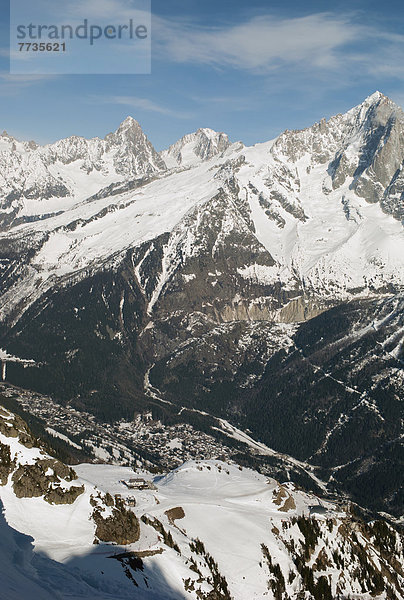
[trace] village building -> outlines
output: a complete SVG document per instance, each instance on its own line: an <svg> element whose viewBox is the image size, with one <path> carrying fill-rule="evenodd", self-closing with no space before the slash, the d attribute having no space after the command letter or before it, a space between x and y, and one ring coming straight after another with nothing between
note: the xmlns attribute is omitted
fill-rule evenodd
<svg viewBox="0 0 404 600"><path fill-rule="evenodd" d="M153 483L142 478L131 478L127 480L122 480L122 484L123 483L130 489L136 489L140 490L149 489L156 489Z"/></svg>

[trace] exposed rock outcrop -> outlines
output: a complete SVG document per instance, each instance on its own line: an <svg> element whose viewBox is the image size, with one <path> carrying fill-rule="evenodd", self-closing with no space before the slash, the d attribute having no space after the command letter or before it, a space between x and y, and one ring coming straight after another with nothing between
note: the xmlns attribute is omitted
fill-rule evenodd
<svg viewBox="0 0 404 600"><path fill-rule="evenodd" d="M102 512L99 507L94 510L92 517L96 525L95 539L106 542L112 542L121 545L131 544L137 541L140 535L140 527L139 522L135 514L131 511L126 509L123 503L116 500L115 505L112 509L112 514L108 516L103 516Z"/></svg>
<svg viewBox="0 0 404 600"><path fill-rule="evenodd" d="M18 498L43 496L46 501L50 503L61 504L71 504L78 496L84 492L84 486L74 486L64 487L62 480L65 482L70 482L78 478L74 470L55 459L39 459L33 464L27 464L19 466L12 476L14 492Z"/></svg>
<svg viewBox="0 0 404 600"><path fill-rule="evenodd" d="M84 485L76 486L68 485L78 478L74 470L58 460L47 456L42 443L34 437L23 419L0 406L0 433L7 438L17 439L20 444L30 450L37 449L36 456L29 458L28 462L20 462L22 457L13 458L9 445L0 443L0 484L5 486L11 473L14 494L19 498L44 497L45 501L51 504L72 504L84 491Z"/></svg>
<svg viewBox="0 0 404 600"><path fill-rule="evenodd" d="M0 485L5 485L11 472L12 472L14 467L14 463L11 459L11 455L9 446L0 443Z"/></svg>

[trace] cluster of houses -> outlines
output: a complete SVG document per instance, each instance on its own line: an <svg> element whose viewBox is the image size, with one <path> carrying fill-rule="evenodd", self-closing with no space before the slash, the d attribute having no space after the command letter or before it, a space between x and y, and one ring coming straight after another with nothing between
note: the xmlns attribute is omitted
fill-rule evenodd
<svg viewBox="0 0 404 600"><path fill-rule="evenodd" d="M140 415L132 422L101 423L96 421L94 416L84 411L80 411L68 405L63 407L47 396L25 390L14 388L10 385L1 381L1 363L0 366L0 392L6 396L15 398L23 408L40 419L49 427L65 436L65 442L82 446L83 450L103 461L131 465L136 461L137 466L152 466L143 456L144 451L155 456L160 467L167 469L174 468L188 460L216 458L226 461L237 451L226 446L220 441L205 433L194 429L191 425L184 423L163 426L161 422L153 420L151 414ZM4 358L0 353L0 362Z"/></svg>

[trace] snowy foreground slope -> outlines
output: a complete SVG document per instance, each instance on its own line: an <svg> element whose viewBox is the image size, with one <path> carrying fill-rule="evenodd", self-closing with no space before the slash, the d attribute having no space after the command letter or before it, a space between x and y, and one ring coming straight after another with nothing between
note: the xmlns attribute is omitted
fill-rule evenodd
<svg viewBox="0 0 404 600"><path fill-rule="evenodd" d="M338 503L325 502L296 488L291 482L282 485L251 470L218 461L191 461L165 475L156 476L143 472L135 475L153 484L151 489L130 491L122 482L135 476L133 470L119 466L82 464L75 467L76 474L66 467L64 477L54 477L64 466L50 457L32 436L23 421L4 408L0 408L0 464L2 513L0 517L0 598L6 600L80 599L105 600L133 598L156 600L193 598L246 600L263 599L400 598L404 597L403 549L401 535L390 525L381 521L366 523ZM39 478L37 468L41 461L48 461L45 477ZM75 499L65 495L73 486L81 490ZM133 509L126 501L134 496L137 503ZM62 491L50 501L50 489Z"/></svg>
<svg viewBox="0 0 404 600"><path fill-rule="evenodd" d="M404 485L402 464L403 374L404 204L404 113L391 100L377 92L355 108L301 131L285 131L277 139L250 147L228 141L227 135L204 128L185 136L161 154L156 152L136 121L130 117L104 139L85 140L76 136L44 147L16 141L4 133L0 140L0 345L7 382L54 398L57 402L115 424L149 412L166 424L186 423L223 439L219 418L271 448L319 469L331 492L348 493L357 503L398 516L403 514ZM239 461L278 476L266 457L241 447ZM162 465L158 449L151 458L155 465Z"/></svg>

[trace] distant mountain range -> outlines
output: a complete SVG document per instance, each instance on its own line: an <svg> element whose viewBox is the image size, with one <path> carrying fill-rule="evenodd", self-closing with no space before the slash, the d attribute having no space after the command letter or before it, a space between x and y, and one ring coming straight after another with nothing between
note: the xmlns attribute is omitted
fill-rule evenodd
<svg viewBox="0 0 404 600"><path fill-rule="evenodd" d="M0 139L0 348L15 358L36 361L32 364L7 359L7 378L11 383L43 392L103 419L119 420L150 409L164 421L188 420L218 436L216 420L222 418L270 447L320 468L330 492L344 493L371 508L401 515L403 511L403 453L401 421L403 417L404 159L404 113L391 100L377 92L353 109L301 131L286 131L274 140L250 147L230 142L225 134L202 128L158 154L131 116L103 140L74 137L42 147L32 142L18 142L4 132ZM249 459L271 472L271 466L249 453Z"/></svg>

